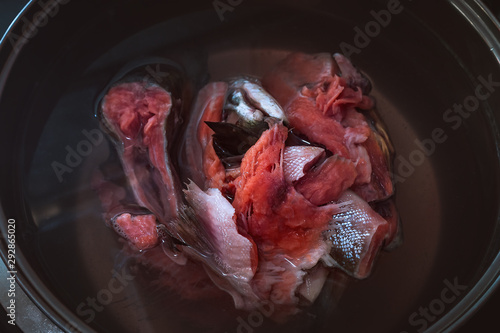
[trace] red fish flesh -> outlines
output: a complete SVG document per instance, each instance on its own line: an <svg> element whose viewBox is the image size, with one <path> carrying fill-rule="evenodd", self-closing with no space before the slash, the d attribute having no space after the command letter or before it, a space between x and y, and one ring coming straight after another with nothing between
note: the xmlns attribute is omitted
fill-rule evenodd
<svg viewBox="0 0 500 333"><path fill-rule="evenodd" d="M316 300L329 277L339 278L341 273L361 280L370 275L378 252L386 246L394 249L400 238L400 224L393 198L394 189L390 175L390 142L379 120L371 113L375 102L369 95L371 84L347 59L339 55L294 53L285 58L262 78L241 77L222 82L210 82L200 90L183 127L179 127L175 115L179 112L170 91L146 80L114 84L102 102L102 118L114 141L134 202L127 202L127 191L99 174L94 180L108 223L136 249L143 251L143 261L152 267L168 269L163 285L177 290L186 299L200 299L209 294L215 296L214 290L222 290L231 296L237 309L253 310L271 301L275 310L272 317L280 321L300 311L301 304L311 304ZM168 139L174 130L180 138L173 138L181 143L180 156L171 155ZM178 279L187 273L198 274L200 278ZM200 284L199 298L196 289L196 283ZM206 281L211 281L213 287L207 288ZM182 162L172 163L177 157Z"/></svg>

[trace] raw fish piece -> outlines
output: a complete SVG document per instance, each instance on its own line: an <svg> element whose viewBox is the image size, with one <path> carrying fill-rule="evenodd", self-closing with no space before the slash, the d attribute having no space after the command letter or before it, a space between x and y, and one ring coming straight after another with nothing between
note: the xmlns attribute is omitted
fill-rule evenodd
<svg viewBox="0 0 500 333"><path fill-rule="evenodd" d="M191 176L193 181L204 188L208 188L213 187L221 189L225 179L225 171L223 166L213 147L213 131L205 122L218 122L221 120L223 108L228 87L226 83L222 82L210 83L199 91L192 113L185 138L185 148L188 164L194 172Z"/></svg>
<svg viewBox="0 0 500 333"><path fill-rule="evenodd" d="M132 215L127 212L116 217L112 222L113 227L116 232L131 243L140 250L146 250L155 247L158 243L159 239L158 239L156 218L153 214L143 215Z"/></svg>
<svg viewBox="0 0 500 333"><path fill-rule="evenodd" d="M393 194L392 182L389 175L391 160L386 156L390 152L379 146L380 139L384 135L371 128L367 117L359 111L373 109L374 102L367 94L370 89L370 82L342 55L328 56L324 54L310 55L295 53L287 57L262 79L264 87L283 105L290 127L307 138L310 142L324 146L331 153L350 160L355 164L357 175L353 189L367 201L378 201L386 199Z"/></svg>
<svg viewBox="0 0 500 333"><path fill-rule="evenodd" d="M315 266L307 275L305 275L303 284L298 288L298 294L307 300L312 305L319 295L325 283L329 273L329 270L320 264Z"/></svg>
<svg viewBox="0 0 500 333"><path fill-rule="evenodd" d="M290 102L297 97L299 91L305 86L313 86L332 76L340 70L334 61L332 55L328 53L322 53L311 55L300 53L292 53L282 61L275 66L270 72L263 77L262 82L264 88L276 99L286 112Z"/></svg>
<svg viewBox="0 0 500 333"><path fill-rule="evenodd" d="M279 104L262 86L259 80L254 78L246 78L244 77L235 79L230 82L230 91L228 98L229 103L226 103L226 107L228 107L239 114L243 121L251 123L264 120L264 117L272 117L286 122L286 117L282 108Z"/></svg>
<svg viewBox="0 0 500 333"><path fill-rule="evenodd" d="M371 85L370 81L357 70L352 64L349 59L341 54L337 53L333 55L333 56L336 63L339 68L342 78L346 80L348 85L354 89L356 88L360 88L364 95L370 93L371 89Z"/></svg>
<svg viewBox="0 0 500 333"><path fill-rule="evenodd" d="M312 98L300 95L291 102L286 110L288 120L291 127L308 138L311 142L323 145L332 153L345 158L350 158L349 151L344 142L345 133L346 129L335 119L324 114L318 109L315 102Z"/></svg>
<svg viewBox="0 0 500 333"><path fill-rule="evenodd" d="M167 125L167 119L171 112L172 102L170 94L162 88L146 81L123 83L112 87L104 99L102 105L102 115L108 128L119 141L118 149L122 162L123 168L139 205L148 208L153 214L159 218L161 223L165 223L177 214L178 199L176 195L178 191L166 151L167 143L165 132L167 127L174 124Z"/></svg>
<svg viewBox="0 0 500 333"><path fill-rule="evenodd" d="M288 183L292 183L302 178L305 174L320 158L324 156L325 152L323 148L311 146L289 146L285 147L283 155L283 167L285 179Z"/></svg>
<svg viewBox="0 0 500 333"><path fill-rule="evenodd" d="M286 182L282 165L282 159L287 133L286 127L278 123L263 133L257 143L248 150L241 164L241 175L234 182L236 190L233 204L239 224L254 240L259 250L259 265L253 281L254 290L261 299L270 300L279 308L277 315L296 314L298 301L296 294L297 290L304 282L305 270L313 268L321 257L327 253L328 246L321 234L327 229L332 216L339 211L337 204L318 207L312 204Z"/></svg>
<svg viewBox="0 0 500 333"><path fill-rule="evenodd" d="M255 273L257 265L257 249L251 238L241 235L238 231L236 223L235 210L231 204L224 198L218 189L211 188L205 193L195 184L191 182L185 191L187 201L193 209L196 214L198 223L202 224L208 238L214 250L213 256L214 266L211 268L216 270L216 274L223 277L228 280L236 292L231 293L235 302L236 308L245 308L245 302L255 302L256 298L249 284Z"/></svg>
<svg viewBox="0 0 500 333"><path fill-rule="evenodd" d="M392 181L389 167L387 163L387 159L380 146L377 141L375 134L372 132L365 142L361 145L365 150L370 160L372 172L371 175L371 179L369 183L357 184L353 187L353 191L363 198L366 202L380 201L389 198L394 192L394 187Z"/></svg>
<svg viewBox="0 0 500 333"><path fill-rule="evenodd" d="M391 251L396 248L401 244L403 238L400 218L397 210L394 198L391 198L384 201L378 202L372 205L373 209L388 222L389 228L386 240L385 239L384 250Z"/></svg>
<svg viewBox="0 0 500 333"><path fill-rule="evenodd" d="M239 77L223 82L211 82L201 89L189 113L180 113L182 106L191 105L173 75L167 90L147 81L123 82L112 87L102 102L102 121L112 135L135 200L131 200L130 192L102 175L95 177L93 186L98 191L108 223L128 242L128 249L141 250L140 261L161 273L160 283L188 300L232 300L236 309L253 311L266 304L273 306L272 319L280 322L301 311L301 306L328 299L319 295L332 276L344 286L346 274L359 279L368 277L380 248L393 249L400 240L399 220L392 197L394 190L389 173L393 150L385 130L373 112L374 102L369 95L370 83L343 55L293 53L275 66L263 79ZM181 191L181 182L185 182L185 190ZM186 126L178 120L187 120Z"/></svg>
<svg viewBox="0 0 500 333"><path fill-rule="evenodd" d="M348 190L339 199L339 203L346 211L334 215L330 228L326 234L331 246L330 254L324 257L325 263L341 268L347 273L356 278L363 279L370 275L376 256L382 247L389 231L389 224L378 214L362 199L353 192Z"/></svg>
<svg viewBox="0 0 500 333"><path fill-rule="evenodd" d="M319 206L332 202L337 201L343 192L352 186L357 176L355 165L349 160L348 160L335 155L328 158L318 166L311 170L296 184L295 188L314 205Z"/></svg>

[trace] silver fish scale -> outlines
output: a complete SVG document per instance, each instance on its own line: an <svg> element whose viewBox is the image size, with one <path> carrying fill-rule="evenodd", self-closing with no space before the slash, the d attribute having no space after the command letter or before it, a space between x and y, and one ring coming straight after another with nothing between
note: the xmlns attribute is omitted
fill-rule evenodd
<svg viewBox="0 0 500 333"><path fill-rule="evenodd" d="M261 83L258 79L242 77L231 80L230 83L230 92L227 97L224 109L236 112L243 122L252 124L257 121L263 121L265 117L271 117L285 121L286 121L285 113L277 101L262 87Z"/></svg>
<svg viewBox="0 0 500 333"><path fill-rule="evenodd" d="M354 273L364 251L366 244L366 238L370 236L369 228L362 227L371 219L363 210L354 208L350 206L348 211L334 215L332 222L333 228L328 231L329 235L328 239L332 242L332 248L330 254L335 261L344 269L350 272Z"/></svg>

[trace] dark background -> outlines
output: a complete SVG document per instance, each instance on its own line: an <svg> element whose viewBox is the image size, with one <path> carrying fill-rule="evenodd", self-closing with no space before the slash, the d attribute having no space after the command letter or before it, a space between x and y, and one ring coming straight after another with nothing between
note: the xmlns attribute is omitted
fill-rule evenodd
<svg viewBox="0 0 500 333"><path fill-rule="evenodd" d="M500 316L500 290L497 290L492 296L470 320L466 323L457 331L458 333L481 332L499 332L500 322L499 324ZM28 2L25 0L0 0L0 35L1 37L17 14L24 6ZM489 6L496 16L500 19L500 1L496 0L485 0L484 3ZM0 315L2 319L0 319L0 331L4 332L9 329L5 326L6 322L5 311L1 307Z"/></svg>
<svg viewBox="0 0 500 333"><path fill-rule="evenodd" d="M500 332L500 318L498 318L500 311L500 289L497 288L495 292L485 304L474 314L472 318L463 325L456 333L488 332ZM500 22L500 0L483 0L482 2L489 8Z"/></svg>

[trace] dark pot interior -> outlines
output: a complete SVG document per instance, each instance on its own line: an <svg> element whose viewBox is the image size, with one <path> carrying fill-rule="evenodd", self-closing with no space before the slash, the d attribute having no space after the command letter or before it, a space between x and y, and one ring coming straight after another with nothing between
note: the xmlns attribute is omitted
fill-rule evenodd
<svg viewBox="0 0 500 333"><path fill-rule="evenodd" d="M5 154L1 174L1 204L5 218L16 217L19 276L25 289L63 329L107 332L236 332L241 322L236 318L223 328L187 321L176 312L186 307L168 291L157 289L146 274L131 270L116 234L104 225L98 199L90 187L92 172L103 162L118 164L109 140L95 145L83 133L100 128L94 113L100 94L119 71L133 63L156 63L158 59L171 58L182 65L198 90L206 81L243 73L260 75L290 51L319 52L339 52L343 41L358 49L350 59L372 79L377 106L395 146L397 186L396 198L403 222L404 244L392 253L382 253L371 278L351 282L338 301L323 296L306 315L289 324L277 325L267 320L253 329L257 332L394 332L441 331L452 328L490 291L500 274L499 210L500 174L499 160L500 78L498 32L474 20L475 14L489 22L474 1L455 1L427 4L402 0L400 13L391 14L391 21L362 43L356 39L355 26L363 30L374 18L373 13L387 8L387 1L244 1L219 16L210 1L167 2L163 1L85 1L61 2L55 15L16 51L7 39L0 50L0 62L4 64L0 77L0 138ZM93 319L78 306L107 287L114 271L126 270L135 277ZM481 84L484 98L473 112L453 113L454 106L470 102ZM84 139L92 143L89 155L72 158L71 167L66 160L70 150L76 150ZM41 8L34 2L23 14L30 20ZM71 171L56 175L54 161L67 166ZM24 22L19 20L11 33L21 36ZM429 308L428 317L419 310Z"/></svg>

